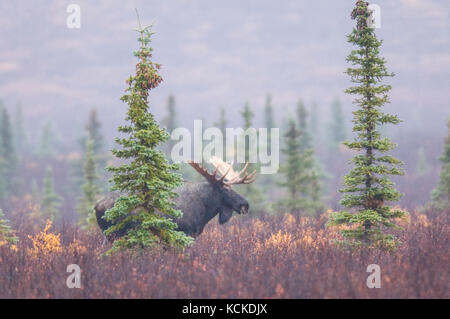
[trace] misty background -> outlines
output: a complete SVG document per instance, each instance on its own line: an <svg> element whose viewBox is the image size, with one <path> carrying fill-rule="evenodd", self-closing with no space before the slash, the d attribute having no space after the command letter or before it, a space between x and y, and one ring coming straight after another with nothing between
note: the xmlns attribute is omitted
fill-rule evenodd
<svg viewBox="0 0 450 319"><path fill-rule="evenodd" d="M271 94L277 126L282 128L290 114L294 115L297 102L301 98L309 109L313 103L317 104L321 134L325 137L331 111L330 106L336 98L341 101L350 138L353 98L343 93L350 84L348 77L344 72L347 66L345 59L352 48L345 40L355 24L349 17L355 1L301 1L297 0L269 1L189 1L185 0L143 1L1 1L0 5L0 99L12 115L16 106L21 105L30 145L38 143L39 133L45 124L51 120L56 136L56 144L59 154L72 154L77 151L80 135L91 108L97 109L106 145L111 149L118 125L123 122L127 106L119 100L126 87L125 80L134 72L136 60L132 52L138 48L136 28L137 24L134 8L138 8L143 25L154 21L153 60L162 64L163 83L150 93L150 110L159 120L166 116L167 97L171 94L175 96L179 125L191 128L195 119L203 119L207 128L219 119L220 107L225 107L229 126L242 126L241 110L247 100L255 115L254 127L264 127L263 112L267 93ZM400 182L412 188L415 182L423 195L418 202L423 204L438 178L439 162L449 109L448 96L450 74L449 17L450 2L433 0L409 0L387 1L375 1L381 8L382 27L375 32L384 42L380 53L387 59L387 68L397 75L385 82L392 85L391 103L384 108L386 112L397 114L404 122L397 127L388 128L387 132L400 147L394 152L404 161L407 174ZM417 154L422 146L429 165L429 182L424 184L407 178L417 167ZM67 7L71 2L81 6L81 29L69 29L66 25ZM334 172L334 186L351 167L341 164ZM319 160L324 152L316 148ZM334 195L331 202L335 203L340 195ZM55 183L63 184L64 178Z"/></svg>

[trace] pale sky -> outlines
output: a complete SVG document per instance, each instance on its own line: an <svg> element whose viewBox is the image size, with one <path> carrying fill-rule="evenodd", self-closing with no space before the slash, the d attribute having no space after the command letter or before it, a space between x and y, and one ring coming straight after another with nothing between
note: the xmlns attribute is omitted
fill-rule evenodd
<svg viewBox="0 0 450 319"><path fill-rule="evenodd" d="M279 121L294 108L300 97L308 104L316 100L326 118L330 102L337 97L341 98L349 118L352 110L351 99L342 92L350 84L344 72L347 66L345 59L351 48L345 39L355 23L349 18L354 1L296 0L267 1L263 0L236 0L224 1L198 0L130 1L25 1L0 0L0 97L11 110L20 101L30 125L40 125L51 118L59 129L70 135L79 130L91 107L96 106L109 134L115 131L115 126L122 120L125 105L119 101L125 87L125 80L134 70L135 59L131 52L137 48L136 35L132 29L136 27L135 7L139 8L141 19L144 24L154 21L154 60L163 65L161 73L165 81L151 95L152 110L159 116L164 113L166 100L169 93L175 94L181 118L187 121L203 118L211 124L218 118L220 105L227 107L228 118L237 120L244 103L248 101L260 118L266 94L271 92ZM388 69L397 75L388 82L394 86L389 111L400 115L405 121L405 129L445 132L445 117L450 115L448 92L450 85L449 0L380 0L376 2L381 8L382 27L376 32L384 42L381 50L388 63ZM71 2L81 6L81 29L68 29L66 8Z"/></svg>

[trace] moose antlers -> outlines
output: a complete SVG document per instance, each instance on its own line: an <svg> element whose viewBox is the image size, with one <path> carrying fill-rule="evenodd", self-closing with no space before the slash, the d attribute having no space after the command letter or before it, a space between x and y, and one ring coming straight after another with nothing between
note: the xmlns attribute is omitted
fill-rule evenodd
<svg viewBox="0 0 450 319"><path fill-rule="evenodd" d="M249 163L247 162L242 170L236 173L233 168L233 163L230 164L225 162L217 157L214 156L210 158L210 162L222 176L226 178L225 184L229 185L238 184L249 184L255 181L256 177L256 170L249 174L246 171ZM241 175L244 174L244 176Z"/></svg>
<svg viewBox="0 0 450 319"><path fill-rule="evenodd" d="M215 168L214 174L209 173L207 169L200 164L189 160L189 164L199 173L203 176L211 183L218 183L229 186L233 185L242 184L249 184L255 181L256 177L256 170L249 174L246 171L248 165L248 161L242 170L238 172L234 171L232 164L227 163L220 159L214 156L215 157L211 157L210 162ZM217 172L218 173L222 176L218 176Z"/></svg>

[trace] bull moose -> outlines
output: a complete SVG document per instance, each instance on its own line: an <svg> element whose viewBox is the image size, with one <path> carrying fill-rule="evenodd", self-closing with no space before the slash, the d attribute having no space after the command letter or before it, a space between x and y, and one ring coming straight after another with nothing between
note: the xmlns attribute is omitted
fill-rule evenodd
<svg viewBox="0 0 450 319"><path fill-rule="evenodd" d="M219 213L219 223L223 224L230 220L234 211L240 214L247 214L249 209L249 204L247 200L232 189L232 185L243 184L249 184L255 181L256 177L256 170L250 174L246 172L248 165L248 161L242 170L238 172L234 171L232 164L227 163L216 157L212 157L209 162L214 166L215 170L212 174L200 164L190 161L189 164L200 174L207 180L205 182L195 183L186 183L176 191L178 195L174 201L176 208L183 212L182 218L174 219L178 226L177 230L181 231L190 236L195 238L201 234L206 224ZM116 200L120 195L118 192L110 194L96 204L94 208L98 225L103 232L114 224L102 218L106 211L114 206ZM130 225L119 231L108 238L111 239L125 235L128 230L136 225Z"/></svg>

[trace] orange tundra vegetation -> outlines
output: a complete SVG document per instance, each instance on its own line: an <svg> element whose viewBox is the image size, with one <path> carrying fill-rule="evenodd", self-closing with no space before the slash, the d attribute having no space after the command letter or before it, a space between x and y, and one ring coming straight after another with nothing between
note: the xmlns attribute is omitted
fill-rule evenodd
<svg viewBox="0 0 450 319"><path fill-rule="evenodd" d="M289 214L275 215L241 216L222 226L216 222L210 223L194 244L182 253L169 250L156 250L133 256L125 252L106 257L103 253L111 247L103 244L103 237L98 233L88 233L74 226L55 227L49 222L32 236L19 230L31 227L19 227L18 236L21 242L15 247L0 245L0 298L446 298L450 298L449 253L450 225L448 213L412 214L410 220L401 222L405 230L399 233L401 244L394 253L377 250L345 250L332 242L340 236L339 230L325 227L328 212L317 218L298 217ZM81 269L81 289L68 289L65 281L69 275L66 271L69 264L78 264ZM368 264L378 264L381 268L381 288L369 289L366 285Z"/></svg>

